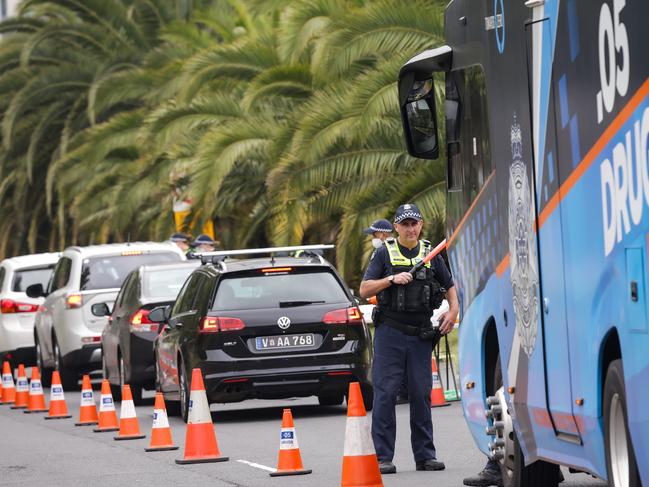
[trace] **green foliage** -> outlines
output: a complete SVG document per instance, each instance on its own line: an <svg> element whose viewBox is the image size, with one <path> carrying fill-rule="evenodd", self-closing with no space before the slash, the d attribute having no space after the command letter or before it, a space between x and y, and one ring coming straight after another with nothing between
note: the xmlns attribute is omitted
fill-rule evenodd
<svg viewBox="0 0 649 487"><path fill-rule="evenodd" d="M441 0L175 0L24 0L18 17L0 22L0 230L0 254L9 255L124 239L164 239L173 231L172 204L175 190L192 199L191 230L199 234L202 222L214 220L218 238L226 248L276 244L336 242L336 263L346 279L356 284L371 250L361 230L376 218L391 217L396 207L406 201L418 203L427 217L426 235L433 240L442 239L445 213L444 170L441 163L414 160L407 155L402 139L396 83L399 67L415 53L442 43L444 9Z"/></svg>

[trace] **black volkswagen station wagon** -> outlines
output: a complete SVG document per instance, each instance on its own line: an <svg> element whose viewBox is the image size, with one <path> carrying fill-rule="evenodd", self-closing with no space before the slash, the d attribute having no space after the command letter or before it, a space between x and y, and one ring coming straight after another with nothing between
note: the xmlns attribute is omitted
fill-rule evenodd
<svg viewBox="0 0 649 487"><path fill-rule="evenodd" d="M191 371L197 367L202 369L209 403L236 402L251 398L277 399L298 396L317 396L321 405L337 405L342 403L350 381L360 381L366 408L371 409L373 395L370 376L372 354L370 334L352 294L331 264L317 254L305 251L298 257L269 257L245 259L232 259L218 251L203 260L213 260L194 271L186 281L173 306L152 311L149 318L166 322L154 344L157 388L163 392L173 414L175 409L187 420ZM247 254L262 253L258 250L248 250ZM232 251L236 256L244 251Z"/></svg>

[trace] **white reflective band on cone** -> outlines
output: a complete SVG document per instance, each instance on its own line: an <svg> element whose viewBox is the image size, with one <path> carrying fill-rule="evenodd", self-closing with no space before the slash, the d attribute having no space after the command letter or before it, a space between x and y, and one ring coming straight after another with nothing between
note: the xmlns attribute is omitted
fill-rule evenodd
<svg viewBox="0 0 649 487"><path fill-rule="evenodd" d="M433 373L432 376L432 388L435 389L441 389L441 384L438 373Z"/></svg>
<svg viewBox="0 0 649 487"><path fill-rule="evenodd" d="M298 443L295 431L295 428L282 428L280 435L280 450L284 450L297 449L298 447Z"/></svg>
<svg viewBox="0 0 649 487"><path fill-rule="evenodd" d="M167 415L165 410L161 409L155 409L153 415L153 424L152 428L169 428L169 424Z"/></svg>
<svg viewBox="0 0 649 487"><path fill-rule="evenodd" d="M203 389L198 391L192 391L190 394L190 398L188 416L188 424L195 424L212 423L209 409L209 405L207 400L206 393Z"/></svg>
<svg viewBox="0 0 649 487"><path fill-rule="evenodd" d="M114 411L115 409L114 403L111 395L101 395L100 402L100 412Z"/></svg>
<svg viewBox="0 0 649 487"><path fill-rule="evenodd" d="M62 386L58 385L54 385L51 387L50 394L50 400L53 401L57 401L64 400L64 394Z"/></svg>
<svg viewBox="0 0 649 487"><path fill-rule="evenodd" d="M81 394L81 401L80 405L83 406L93 406L94 404L94 399L92 390L83 390Z"/></svg>
<svg viewBox="0 0 649 487"><path fill-rule="evenodd" d="M367 416L363 417L347 417L344 450L344 456L361 456L374 455L375 451L373 441L371 435L369 422Z"/></svg>
<svg viewBox="0 0 649 487"><path fill-rule="evenodd" d="M42 394L43 391L41 381L37 379L35 379L31 381L29 394L32 395Z"/></svg>
<svg viewBox="0 0 649 487"><path fill-rule="evenodd" d="M23 392L28 391L28 382L26 378L20 378L17 380L16 387L16 391L19 392Z"/></svg>
<svg viewBox="0 0 649 487"><path fill-rule="evenodd" d="M122 401L120 411L120 418L132 418L136 417L136 413L133 401L128 400L130 401Z"/></svg>
<svg viewBox="0 0 649 487"><path fill-rule="evenodd" d="M13 378L11 374L4 374L2 377L3 388L8 388L10 389L14 387L13 380Z"/></svg>

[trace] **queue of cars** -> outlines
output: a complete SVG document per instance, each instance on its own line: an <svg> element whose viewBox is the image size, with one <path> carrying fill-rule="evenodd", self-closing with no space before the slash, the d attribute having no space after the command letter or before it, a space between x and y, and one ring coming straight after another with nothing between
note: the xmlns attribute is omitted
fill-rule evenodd
<svg viewBox="0 0 649 487"><path fill-rule="evenodd" d="M342 404L349 382L360 381L365 403L370 410L373 398L370 374L372 351L370 333L352 293L331 264L311 248L288 254L287 249L263 249L212 253L201 260L185 261L185 255L171 243L130 243L68 248L60 255L30 256L4 260L0 267L2 306L0 317L0 352L15 345L3 335L5 320L5 296L9 289L20 289L11 299L29 309L31 321L25 319L21 331L29 328L33 340L23 340L21 347L3 352L8 358L18 354L18 348L30 350L23 362L40 366L48 380L52 369L59 370L65 388L76 387L80 374L100 370L119 394L122 384L130 384L136 402L140 401L143 388L163 391L171 414L181 414L186 421L189 407L189 381L193 367L202 369L209 403L236 402L251 398L277 399L298 396L317 396L321 405ZM44 269L49 271L16 280L17 259L24 259L24 269Z"/></svg>

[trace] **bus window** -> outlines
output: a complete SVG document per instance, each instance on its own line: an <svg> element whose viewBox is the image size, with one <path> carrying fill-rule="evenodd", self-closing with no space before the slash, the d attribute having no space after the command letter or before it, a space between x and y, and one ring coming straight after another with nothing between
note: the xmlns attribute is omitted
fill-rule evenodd
<svg viewBox="0 0 649 487"><path fill-rule="evenodd" d="M468 205L476 198L493 169L490 151L486 97L486 82L482 66L477 65L450 72L446 78L446 100L445 104L448 165L448 190L463 191L465 195L465 201Z"/></svg>

